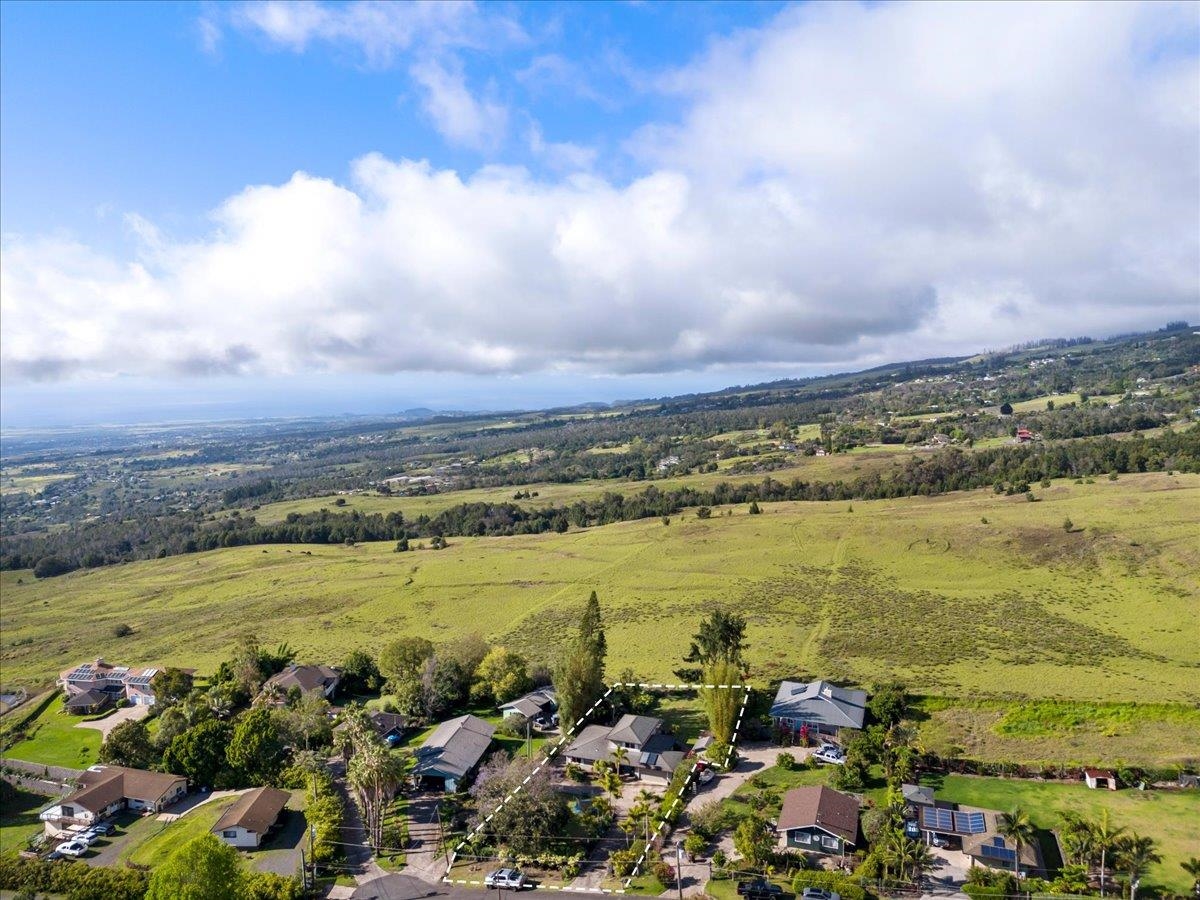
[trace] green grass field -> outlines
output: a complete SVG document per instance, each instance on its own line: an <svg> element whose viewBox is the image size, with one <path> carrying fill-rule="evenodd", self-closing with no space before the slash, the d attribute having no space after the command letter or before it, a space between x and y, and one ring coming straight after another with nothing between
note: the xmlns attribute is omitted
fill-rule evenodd
<svg viewBox="0 0 1200 900"><path fill-rule="evenodd" d="M29 839L44 830L38 815L39 811L51 802L49 798L18 789L14 791L13 797L0 805L0 854L17 852L26 848Z"/></svg>
<svg viewBox="0 0 1200 900"><path fill-rule="evenodd" d="M85 768L95 763L101 743L100 732L94 729L74 727L91 717L71 715L65 712L62 697L51 701L44 711L29 723L24 729L27 737L5 750L3 755L15 759L73 768Z"/></svg>
<svg viewBox="0 0 1200 900"><path fill-rule="evenodd" d="M188 841L209 832L225 811L238 800L236 796L229 796L205 803L173 822L163 822L152 816L138 820L128 827L128 837L119 857L120 861L152 866L161 864L175 850Z"/></svg>
<svg viewBox="0 0 1200 900"><path fill-rule="evenodd" d="M1081 784L1050 783L964 776L949 776L934 784L939 798L1005 812L1018 805L1029 811L1037 828L1052 829L1058 826L1061 812L1071 811L1095 817L1107 806L1114 825L1155 839L1163 861L1151 868L1146 880L1181 894L1191 886L1191 880L1180 867L1180 862L1200 854L1200 834L1196 824L1200 819L1200 792L1122 789L1116 792L1089 789Z"/></svg>
<svg viewBox="0 0 1200 900"><path fill-rule="evenodd" d="M1200 701L1195 611L1200 584L1200 476L1149 474L1087 484L1058 481L1049 489L1034 488L1040 502L982 492L865 502L764 504L762 516L748 516L745 507L716 511L708 521L683 513L666 526L656 519L561 534L505 538L452 538L447 550L394 554L392 545L251 547L128 564L36 582L28 572L3 572L2 661L5 684L45 682L68 664L97 655L138 664L175 664L210 670L227 654L239 633L253 628L265 642L289 641L304 660L337 662L355 646L375 650L394 635L419 634L438 640L474 630L544 661L552 660L588 591L597 590L605 609L612 673L627 665L646 678L670 679L701 616L720 603L748 616L752 678L814 675L858 681L900 676L921 692L954 696L1185 703ZM91 626L86 647L79 642L79 610L86 608ZM135 628L127 638L110 636L118 621Z"/></svg>

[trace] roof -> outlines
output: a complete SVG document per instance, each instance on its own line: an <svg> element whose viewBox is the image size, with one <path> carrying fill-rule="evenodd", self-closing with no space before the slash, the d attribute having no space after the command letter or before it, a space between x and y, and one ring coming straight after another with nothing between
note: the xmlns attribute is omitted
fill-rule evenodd
<svg viewBox="0 0 1200 900"><path fill-rule="evenodd" d="M495 728L480 718L470 715L460 717L441 723L416 752L417 765L414 772L419 775L435 774L461 778L476 766L490 745Z"/></svg>
<svg viewBox="0 0 1200 900"><path fill-rule="evenodd" d="M859 690L845 689L822 680L809 683L782 681L770 711L772 717L835 727L862 728L865 716L866 692Z"/></svg>
<svg viewBox="0 0 1200 900"><path fill-rule="evenodd" d="M232 805L226 811L211 830L215 833L220 831L239 827L258 834L263 834L274 824L290 797L288 792L269 787L261 787L245 793Z"/></svg>
<svg viewBox="0 0 1200 900"><path fill-rule="evenodd" d="M935 802L934 789L931 787L912 784L902 784L901 789L904 800L920 805L933 806Z"/></svg>
<svg viewBox="0 0 1200 900"><path fill-rule="evenodd" d="M101 703L105 703L112 700L112 695L105 691L94 689L89 689L73 696L68 699L66 703L67 707L90 707Z"/></svg>
<svg viewBox="0 0 1200 900"><path fill-rule="evenodd" d="M609 732L608 739L614 742L632 744L639 747L644 745L654 734L660 730L662 723L661 719L650 717L625 714Z"/></svg>
<svg viewBox="0 0 1200 900"><path fill-rule="evenodd" d="M600 725L587 725L567 748L565 752L567 756L592 762L611 759L613 748L609 740L610 728Z"/></svg>
<svg viewBox="0 0 1200 900"><path fill-rule="evenodd" d="M527 718L533 718L544 713L549 709L556 708L557 704L555 691L551 688L541 688L530 692L516 699L500 705L499 710L514 710Z"/></svg>
<svg viewBox="0 0 1200 900"><path fill-rule="evenodd" d="M817 827L850 843L854 843L858 834L859 799L824 786L807 786L790 790L784 796L782 809L778 819L777 830L782 832L798 828Z"/></svg>
<svg viewBox="0 0 1200 900"><path fill-rule="evenodd" d="M1086 776L1094 779L1098 778L1111 779L1115 779L1115 775L1111 770L1092 768L1085 768L1083 771Z"/></svg>
<svg viewBox="0 0 1200 900"><path fill-rule="evenodd" d="M186 783L186 777L117 766L93 766L82 773L78 779L80 786L76 791L64 798L62 802L80 806L96 813L123 798L134 799L150 803L156 803L180 782Z"/></svg>
<svg viewBox="0 0 1200 900"><path fill-rule="evenodd" d="M959 805L958 812L982 816L984 823L984 830L974 834L962 836L962 849L965 854L999 865L1012 868L1015 858L1015 848L1002 836L998 834L999 823L1004 814L997 811ZM1038 868L1040 863L1036 842L1021 846L1020 862L1023 867Z"/></svg>
<svg viewBox="0 0 1200 900"><path fill-rule="evenodd" d="M401 732L408 727L408 720L404 715L380 711L373 711L368 714L368 718L379 735L384 736L394 731Z"/></svg>
<svg viewBox="0 0 1200 900"><path fill-rule="evenodd" d="M303 693L308 693L318 689L323 691L331 684L339 680L340 676L337 671L328 666L322 665L304 665L290 664L287 668L268 679L266 684L276 686L287 692L293 687L298 687Z"/></svg>

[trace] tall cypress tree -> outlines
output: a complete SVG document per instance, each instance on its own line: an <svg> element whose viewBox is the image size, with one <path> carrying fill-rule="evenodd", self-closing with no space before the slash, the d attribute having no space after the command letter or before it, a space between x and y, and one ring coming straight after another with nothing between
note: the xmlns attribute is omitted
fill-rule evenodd
<svg viewBox="0 0 1200 900"><path fill-rule="evenodd" d="M566 646L555 673L554 683L558 695L559 713L564 729L571 729L603 694L606 688L604 677L607 647L598 597L593 590L585 606L576 639Z"/></svg>

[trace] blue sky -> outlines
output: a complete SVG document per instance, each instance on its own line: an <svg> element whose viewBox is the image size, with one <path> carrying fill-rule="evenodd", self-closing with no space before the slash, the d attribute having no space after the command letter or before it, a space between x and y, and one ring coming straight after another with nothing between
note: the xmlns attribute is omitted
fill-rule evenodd
<svg viewBox="0 0 1200 900"><path fill-rule="evenodd" d="M1116 333L1200 313L1200 82L1197 4L1012 5L705 3L460 4L230 3L64 4L9 2L0 5L1 400L6 425L339 412L378 412L415 406L498 408L653 395L983 349L1046 335Z"/></svg>

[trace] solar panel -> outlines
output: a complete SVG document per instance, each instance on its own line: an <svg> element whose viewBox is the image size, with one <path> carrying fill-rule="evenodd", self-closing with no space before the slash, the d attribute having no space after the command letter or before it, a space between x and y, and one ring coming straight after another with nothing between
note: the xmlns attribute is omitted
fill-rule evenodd
<svg viewBox="0 0 1200 900"><path fill-rule="evenodd" d="M986 829L983 813L977 812L966 812L956 811L953 813L954 829L959 834L974 834L983 833Z"/></svg>
<svg viewBox="0 0 1200 900"><path fill-rule="evenodd" d="M983 844L980 849L981 856L1011 864L1016 861L1016 854L1014 850L990 844Z"/></svg>
<svg viewBox="0 0 1200 900"><path fill-rule="evenodd" d="M939 808L923 807L921 811L922 823L924 827L930 830L945 832L954 832L954 826L953 815L951 810Z"/></svg>

